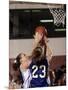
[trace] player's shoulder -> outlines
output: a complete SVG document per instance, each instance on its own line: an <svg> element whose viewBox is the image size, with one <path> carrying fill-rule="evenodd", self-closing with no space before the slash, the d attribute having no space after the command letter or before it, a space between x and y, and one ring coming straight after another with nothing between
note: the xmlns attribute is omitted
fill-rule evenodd
<svg viewBox="0 0 68 90"><path fill-rule="evenodd" d="M42 62L46 65L48 66L48 61L44 56Z"/></svg>
<svg viewBox="0 0 68 90"><path fill-rule="evenodd" d="M47 65L48 63L47 59L45 58L40 59L42 60L36 61L34 59L30 65L30 67L34 65Z"/></svg>

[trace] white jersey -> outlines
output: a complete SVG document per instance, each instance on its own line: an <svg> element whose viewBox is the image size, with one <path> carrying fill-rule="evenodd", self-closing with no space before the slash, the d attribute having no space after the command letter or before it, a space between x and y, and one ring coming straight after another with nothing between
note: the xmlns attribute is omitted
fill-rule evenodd
<svg viewBox="0 0 68 90"><path fill-rule="evenodd" d="M23 88L29 88L31 79L32 79L31 74L29 69L28 69L24 71L24 70L20 68L22 75L24 83L23 84Z"/></svg>

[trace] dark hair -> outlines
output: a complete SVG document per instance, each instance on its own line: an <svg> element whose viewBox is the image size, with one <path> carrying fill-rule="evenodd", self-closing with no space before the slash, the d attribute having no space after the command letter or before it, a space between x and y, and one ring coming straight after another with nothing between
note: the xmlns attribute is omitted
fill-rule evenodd
<svg viewBox="0 0 68 90"><path fill-rule="evenodd" d="M33 61L35 58L35 62L37 59L37 61L41 59L42 52L42 48L40 47L36 47L33 51L31 57Z"/></svg>
<svg viewBox="0 0 68 90"><path fill-rule="evenodd" d="M19 69L21 63L20 62L21 57L22 53L20 53L16 58L13 64L13 69L15 70ZM23 55L25 55L24 52Z"/></svg>
<svg viewBox="0 0 68 90"><path fill-rule="evenodd" d="M16 74L15 73L16 80L14 77L14 82L18 83L19 84L23 83L23 78L21 74L20 67L20 63L21 65L20 61L22 53L20 53L16 58L13 64L13 68ZM25 55L25 54L24 53L24 55Z"/></svg>

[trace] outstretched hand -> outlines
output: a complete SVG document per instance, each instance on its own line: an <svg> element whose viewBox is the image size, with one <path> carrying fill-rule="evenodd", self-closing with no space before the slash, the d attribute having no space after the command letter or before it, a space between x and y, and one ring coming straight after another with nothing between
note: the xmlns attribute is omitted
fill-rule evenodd
<svg viewBox="0 0 68 90"><path fill-rule="evenodd" d="M37 43L39 43L42 38L43 35L38 33L37 31L36 34L34 36L34 41Z"/></svg>

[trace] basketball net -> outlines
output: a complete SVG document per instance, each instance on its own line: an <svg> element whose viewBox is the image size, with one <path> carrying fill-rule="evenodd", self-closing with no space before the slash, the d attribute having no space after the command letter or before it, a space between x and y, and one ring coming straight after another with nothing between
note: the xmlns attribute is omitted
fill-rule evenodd
<svg viewBox="0 0 68 90"><path fill-rule="evenodd" d="M54 19L54 24L58 27L62 24L64 28L65 22L65 13L64 9L60 8L49 8L50 11Z"/></svg>

